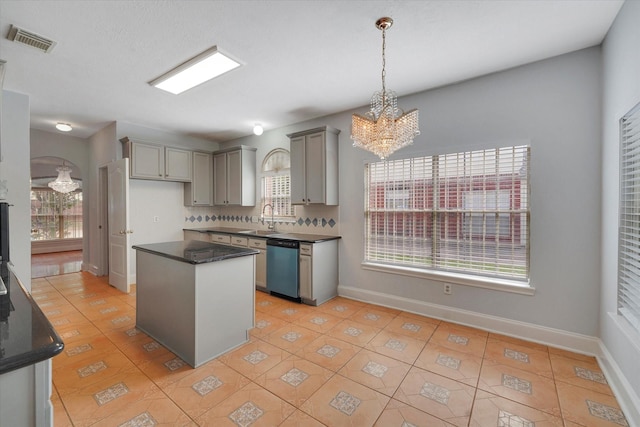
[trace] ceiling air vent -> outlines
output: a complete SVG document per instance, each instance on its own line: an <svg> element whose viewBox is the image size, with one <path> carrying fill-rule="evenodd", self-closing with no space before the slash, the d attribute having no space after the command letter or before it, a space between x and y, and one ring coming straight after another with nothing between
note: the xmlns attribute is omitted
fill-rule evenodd
<svg viewBox="0 0 640 427"><path fill-rule="evenodd" d="M17 27L12 25L11 26L7 38L12 41L26 45L37 49L45 53L49 52L53 49L56 44L56 42L45 38L36 34Z"/></svg>

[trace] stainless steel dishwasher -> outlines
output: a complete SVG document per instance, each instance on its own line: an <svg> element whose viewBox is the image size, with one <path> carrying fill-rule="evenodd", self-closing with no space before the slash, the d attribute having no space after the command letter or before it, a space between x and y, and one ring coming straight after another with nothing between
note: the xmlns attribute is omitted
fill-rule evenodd
<svg viewBox="0 0 640 427"><path fill-rule="evenodd" d="M267 239L267 281L266 285L267 289L271 294L295 301L300 302L299 289L299 242L290 240Z"/></svg>

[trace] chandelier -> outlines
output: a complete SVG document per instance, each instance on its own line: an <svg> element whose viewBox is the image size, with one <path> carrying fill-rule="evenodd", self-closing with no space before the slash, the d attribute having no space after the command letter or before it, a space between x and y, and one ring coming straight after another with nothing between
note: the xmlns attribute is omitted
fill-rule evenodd
<svg viewBox="0 0 640 427"><path fill-rule="evenodd" d="M57 168L58 176L55 180L48 183L48 186L54 190L61 193L67 193L71 192L75 190L79 187L78 183L73 181L70 176L71 168L63 164L63 165Z"/></svg>
<svg viewBox="0 0 640 427"><path fill-rule="evenodd" d="M351 137L354 146L371 152L377 155L383 160L397 150L411 144L414 137L420 134L418 127L418 109L412 109L406 113L397 107L397 97L395 92L386 89L385 81L386 73L385 66L386 30L392 26L393 20L387 17L383 17L376 21L376 27L382 31L382 90L374 93L371 99L371 110L364 115L352 114L352 132Z"/></svg>

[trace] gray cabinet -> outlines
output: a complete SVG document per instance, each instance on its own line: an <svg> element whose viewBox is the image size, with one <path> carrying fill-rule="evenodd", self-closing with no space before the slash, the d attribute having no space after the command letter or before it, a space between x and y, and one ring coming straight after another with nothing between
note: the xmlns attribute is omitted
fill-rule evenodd
<svg viewBox="0 0 640 427"><path fill-rule="evenodd" d="M299 284L300 296L303 302L307 304L316 305L322 304L337 295L338 277L338 245L336 239L312 244L303 242L300 246L299 269Z"/></svg>
<svg viewBox="0 0 640 427"><path fill-rule="evenodd" d="M205 152L192 152L192 165L193 177L191 183L185 183L184 192L184 206L213 206L213 167L212 154Z"/></svg>
<svg viewBox="0 0 640 427"><path fill-rule="evenodd" d="M266 277L267 273L266 266L266 239L249 238L248 247L261 251L256 257L255 280L255 285L257 290L266 291Z"/></svg>
<svg viewBox="0 0 640 427"><path fill-rule="evenodd" d="M214 180L214 204L226 206L230 205L239 206L255 206L256 194L256 148L241 146L219 151L214 153L213 158Z"/></svg>
<svg viewBox="0 0 640 427"><path fill-rule="evenodd" d="M181 148L171 147L139 141L133 141L126 137L120 140L124 145L123 153L125 157L130 158L130 177L136 179L163 180L169 181L188 182L192 180L192 152Z"/></svg>
<svg viewBox="0 0 640 427"><path fill-rule="evenodd" d="M290 139L291 175L291 204L315 204L338 205L338 140L339 130L325 126L287 135Z"/></svg>

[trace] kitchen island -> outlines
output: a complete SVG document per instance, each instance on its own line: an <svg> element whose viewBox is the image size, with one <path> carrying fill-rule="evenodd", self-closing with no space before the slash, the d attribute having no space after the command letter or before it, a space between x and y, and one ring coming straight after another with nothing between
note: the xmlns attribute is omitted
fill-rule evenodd
<svg viewBox="0 0 640 427"><path fill-rule="evenodd" d="M136 326L165 346L190 365L196 367L248 341L249 331L254 325L254 299L255 257L257 250L246 248L238 248L200 241L177 241L133 246L136 251Z"/></svg>

